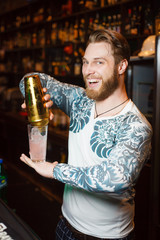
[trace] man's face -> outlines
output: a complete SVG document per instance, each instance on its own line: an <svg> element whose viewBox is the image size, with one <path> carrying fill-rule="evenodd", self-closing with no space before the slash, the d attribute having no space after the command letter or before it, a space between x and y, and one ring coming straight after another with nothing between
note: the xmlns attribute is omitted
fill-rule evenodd
<svg viewBox="0 0 160 240"><path fill-rule="evenodd" d="M86 49L85 54L83 58L83 63L82 70L84 81L85 83L87 96L90 98L98 101L106 99L108 97L117 89L118 85L118 73L117 66L115 66L114 58L112 54L111 46L107 43L101 42L99 43L90 43Z"/></svg>

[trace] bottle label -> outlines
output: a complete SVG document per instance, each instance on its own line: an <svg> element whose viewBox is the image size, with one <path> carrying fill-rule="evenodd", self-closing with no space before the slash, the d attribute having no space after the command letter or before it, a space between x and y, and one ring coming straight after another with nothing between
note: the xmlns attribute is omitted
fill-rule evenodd
<svg viewBox="0 0 160 240"><path fill-rule="evenodd" d="M0 189L6 186L7 184L7 180L5 176L0 176Z"/></svg>

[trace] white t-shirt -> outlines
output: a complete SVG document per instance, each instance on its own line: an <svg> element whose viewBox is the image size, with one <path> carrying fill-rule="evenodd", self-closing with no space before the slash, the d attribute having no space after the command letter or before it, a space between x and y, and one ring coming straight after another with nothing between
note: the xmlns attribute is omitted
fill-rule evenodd
<svg viewBox="0 0 160 240"><path fill-rule="evenodd" d="M35 73L39 74L43 87L47 88L53 102L69 116L70 120L68 156L68 164L57 164L53 172L54 178L66 184L65 186L62 209L63 215L73 227L83 233L100 238L122 238L128 235L134 227L134 202L135 192L134 187L142 168L150 155L151 147L152 128L150 124L140 112L131 100L119 114L113 117L102 117L94 119L95 102L87 97L84 89L82 88L59 82L53 78L45 74ZM24 79L22 79L19 86L24 96Z"/></svg>

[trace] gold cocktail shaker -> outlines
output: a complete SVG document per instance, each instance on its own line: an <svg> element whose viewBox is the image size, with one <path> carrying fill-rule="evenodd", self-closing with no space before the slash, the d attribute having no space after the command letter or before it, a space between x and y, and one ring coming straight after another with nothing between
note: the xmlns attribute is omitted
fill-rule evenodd
<svg viewBox="0 0 160 240"><path fill-rule="evenodd" d="M27 109L28 117L28 121L29 121L31 125L36 126L41 128L49 123L49 110L44 105L45 101L44 100L44 95L41 83L39 76L35 74L36 75L31 75L24 78L25 90L25 100Z"/></svg>

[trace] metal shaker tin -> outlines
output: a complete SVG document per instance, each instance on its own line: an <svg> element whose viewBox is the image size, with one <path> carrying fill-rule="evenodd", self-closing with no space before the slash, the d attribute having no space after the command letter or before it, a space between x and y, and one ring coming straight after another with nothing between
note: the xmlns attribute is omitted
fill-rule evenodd
<svg viewBox="0 0 160 240"><path fill-rule="evenodd" d="M28 115L28 121L32 124L30 125L41 127L47 125L49 122L49 114L48 107L47 109L44 105L45 101L44 100L44 95L42 87L39 76L35 74L36 75L31 75L24 78L25 90L25 99Z"/></svg>

